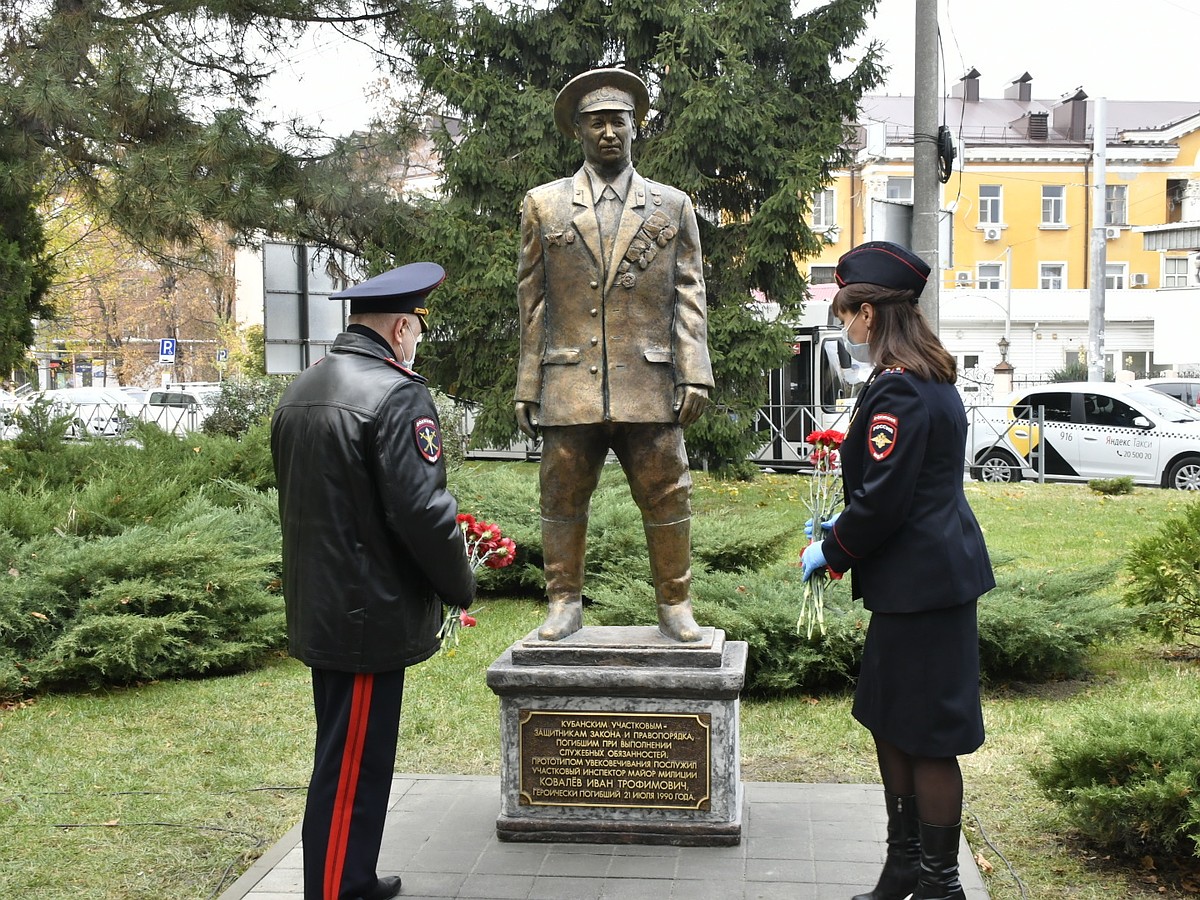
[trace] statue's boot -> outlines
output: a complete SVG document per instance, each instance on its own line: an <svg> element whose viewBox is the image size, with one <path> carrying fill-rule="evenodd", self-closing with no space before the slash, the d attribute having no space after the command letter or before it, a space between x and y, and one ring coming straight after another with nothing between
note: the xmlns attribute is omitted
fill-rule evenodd
<svg viewBox="0 0 1200 900"><path fill-rule="evenodd" d="M691 578L690 518L664 525L644 523L648 547L651 572L656 598L660 633L679 642L693 642L702 639L701 629L694 619L689 593Z"/></svg>
<svg viewBox="0 0 1200 900"><path fill-rule="evenodd" d="M541 640L557 641L579 630L582 626L582 588L586 547L587 517L573 521L559 521L542 519L542 536L544 559L544 571L548 601L548 615L537 633Z"/></svg>

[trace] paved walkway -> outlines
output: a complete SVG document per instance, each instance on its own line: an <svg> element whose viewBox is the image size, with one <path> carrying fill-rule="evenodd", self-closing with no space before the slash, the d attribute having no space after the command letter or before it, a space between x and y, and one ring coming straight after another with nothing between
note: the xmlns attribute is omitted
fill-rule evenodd
<svg viewBox="0 0 1200 900"><path fill-rule="evenodd" d="M739 846L702 848L640 845L505 843L495 837L495 823L501 805L498 777L407 775L396 777L379 866L380 875L402 874L404 900L431 898L476 898L480 900L776 900L842 900L873 887L884 855L885 815L881 790L876 786L746 782L742 840ZM221 896L220 900L297 900L302 897L300 830L297 825ZM959 856L967 900L987 900L988 895L964 841Z"/></svg>

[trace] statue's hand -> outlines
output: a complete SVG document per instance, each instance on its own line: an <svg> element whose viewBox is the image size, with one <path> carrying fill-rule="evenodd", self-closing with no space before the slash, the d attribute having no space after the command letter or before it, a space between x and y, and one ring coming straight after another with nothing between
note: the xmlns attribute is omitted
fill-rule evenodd
<svg viewBox="0 0 1200 900"><path fill-rule="evenodd" d="M675 390L674 409L677 414L677 421L683 427L687 427L697 421L709 404L708 388L697 385L678 385Z"/></svg>
<svg viewBox="0 0 1200 900"><path fill-rule="evenodd" d="M518 400L515 404L515 414L518 426L522 432L531 438L536 438L539 421L540 404Z"/></svg>

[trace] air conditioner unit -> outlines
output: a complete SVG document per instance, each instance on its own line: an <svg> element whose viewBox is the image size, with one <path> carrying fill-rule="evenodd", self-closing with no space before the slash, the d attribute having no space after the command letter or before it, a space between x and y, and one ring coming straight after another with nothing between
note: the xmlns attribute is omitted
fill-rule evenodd
<svg viewBox="0 0 1200 900"><path fill-rule="evenodd" d="M1121 228L1113 226L1109 226L1105 228L1105 234L1106 240L1111 240L1118 239L1121 235Z"/></svg>
<svg viewBox="0 0 1200 900"><path fill-rule="evenodd" d="M1147 286L1149 282L1148 273L1133 273L1131 277L1131 285L1135 287L1140 286Z"/></svg>
<svg viewBox="0 0 1200 900"><path fill-rule="evenodd" d="M983 230L984 240L990 242L999 240L1001 236L1001 229L997 226L988 226Z"/></svg>
<svg viewBox="0 0 1200 900"><path fill-rule="evenodd" d="M972 273L969 271L956 271L955 282L959 285L967 285L973 283Z"/></svg>

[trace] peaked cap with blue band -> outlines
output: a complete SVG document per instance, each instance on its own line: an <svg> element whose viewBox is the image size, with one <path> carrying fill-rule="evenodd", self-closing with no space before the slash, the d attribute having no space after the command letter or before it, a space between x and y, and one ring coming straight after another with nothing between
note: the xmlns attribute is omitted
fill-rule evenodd
<svg viewBox="0 0 1200 900"><path fill-rule="evenodd" d="M916 303L927 282L931 269L925 262L905 247L889 241L874 241L864 243L850 250L839 258L835 271L835 279L840 288L855 283L867 283L898 290L908 290L914 292L912 302Z"/></svg>
<svg viewBox="0 0 1200 900"><path fill-rule="evenodd" d="M429 294L446 279L446 273L442 266L432 262L416 262L401 266L375 276L336 294L331 295L331 299L350 299L350 314L379 313L405 313L417 315L425 328L424 316L428 314L426 299Z"/></svg>

